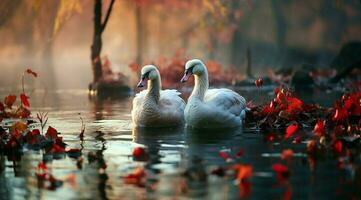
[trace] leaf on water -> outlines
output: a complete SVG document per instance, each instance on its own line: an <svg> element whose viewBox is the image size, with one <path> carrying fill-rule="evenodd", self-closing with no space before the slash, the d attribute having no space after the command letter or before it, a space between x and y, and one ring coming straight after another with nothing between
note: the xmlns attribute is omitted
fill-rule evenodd
<svg viewBox="0 0 361 200"><path fill-rule="evenodd" d="M296 133L297 129L298 131L299 125L297 124L293 124L289 125L286 129L286 133L284 137L284 139L288 139L289 138Z"/></svg>
<svg viewBox="0 0 361 200"><path fill-rule="evenodd" d="M58 138L58 133L56 129L50 126L49 126L45 135L46 137L46 138L54 140Z"/></svg>
<svg viewBox="0 0 361 200"><path fill-rule="evenodd" d="M282 151L281 158L283 160L289 160L293 157L294 153L292 149L286 149Z"/></svg>
<svg viewBox="0 0 361 200"><path fill-rule="evenodd" d="M18 131L20 133L25 132L23 131L27 130L27 124L24 123L20 121L17 121L16 123L12 125L12 130L13 132Z"/></svg>

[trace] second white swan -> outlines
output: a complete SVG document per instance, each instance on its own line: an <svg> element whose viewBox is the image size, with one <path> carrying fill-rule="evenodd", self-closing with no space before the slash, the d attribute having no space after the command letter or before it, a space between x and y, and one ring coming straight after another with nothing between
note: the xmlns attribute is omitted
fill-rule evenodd
<svg viewBox="0 0 361 200"><path fill-rule="evenodd" d="M187 62L185 66L185 73L180 82L186 82L190 76L194 74L195 80L195 86L189 98L186 106L184 115L187 126L195 128L234 128L242 125L242 121L245 116L246 100L240 95L232 90L223 88L219 89L208 89L209 85L208 78L208 72L206 67L200 59L194 59Z"/></svg>

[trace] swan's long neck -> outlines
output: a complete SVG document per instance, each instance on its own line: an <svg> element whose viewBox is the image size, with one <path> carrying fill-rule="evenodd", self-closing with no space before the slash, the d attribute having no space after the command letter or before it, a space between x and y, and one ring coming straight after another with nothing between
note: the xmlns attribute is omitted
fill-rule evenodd
<svg viewBox="0 0 361 200"><path fill-rule="evenodd" d="M204 100L204 98L205 94L208 89L209 85L208 78L208 73L206 69L205 69L203 73L200 75L195 75L195 86L193 91L192 92L191 96L192 98L196 98L202 101Z"/></svg>
<svg viewBox="0 0 361 200"><path fill-rule="evenodd" d="M152 80L148 80L148 92L146 96L146 100L157 104L159 101L160 97L161 83L161 79L159 75L158 74L157 78Z"/></svg>

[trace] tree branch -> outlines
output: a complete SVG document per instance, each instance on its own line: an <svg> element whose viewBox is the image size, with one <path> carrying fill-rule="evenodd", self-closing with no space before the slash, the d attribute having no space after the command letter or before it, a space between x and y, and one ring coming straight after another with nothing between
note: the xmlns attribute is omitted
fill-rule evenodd
<svg viewBox="0 0 361 200"><path fill-rule="evenodd" d="M101 32L102 32L104 31L110 16L113 6L113 5L115 1L116 0L111 0L111 2L108 8L105 19L101 26Z"/></svg>

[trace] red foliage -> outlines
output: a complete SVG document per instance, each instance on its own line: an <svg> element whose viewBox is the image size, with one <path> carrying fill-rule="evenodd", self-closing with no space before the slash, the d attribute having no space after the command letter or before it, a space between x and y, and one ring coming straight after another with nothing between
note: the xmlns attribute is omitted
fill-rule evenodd
<svg viewBox="0 0 361 200"><path fill-rule="evenodd" d="M30 107L30 104L27 96L23 93L21 94L20 95L21 101L24 106L26 107Z"/></svg>
<svg viewBox="0 0 361 200"><path fill-rule="evenodd" d="M298 124L293 124L289 125L286 129L286 133L284 137L284 139L288 139L289 138L298 130L299 126Z"/></svg>
<svg viewBox="0 0 361 200"><path fill-rule="evenodd" d="M135 149L134 147L132 154L134 158L134 159L142 161L145 161L149 159L149 155L145 148L141 147L136 147Z"/></svg>
<svg viewBox="0 0 361 200"><path fill-rule="evenodd" d="M49 126L45 135L45 137L49 139L56 140L58 137L58 133L56 129L50 126Z"/></svg>
<svg viewBox="0 0 361 200"><path fill-rule="evenodd" d="M54 143L52 146L51 150L49 151L52 153L65 153L65 149L61 146L57 144Z"/></svg>
<svg viewBox="0 0 361 200"><path fill-rule="evenodd" d="M236 154L237 157L240 157L244 155L245 154L245 150L244 149L240 149Z"/></svg>
<svg viewBox="0 0 361 200"><path fill-rule="evenodd" d="M333 148L334 152L339 154L342 153L343 146L341 141L340 140L336 140L333 145Z"/></svg>
<svg viewBox="0 0 361 200"><path fill-rule="evenodd" d="M260 78L256 80L255 79L255 83L256 87L261 87L263 84L263 80L264 79Z"/></svg>
<svg viewBox="0 0 361 200"><path fill-rule="evenodd" d="M9 95L7 96L6 96L4 100L4 104L9 108L11 109L12 106L16 100L16 95Z"/></svg>
<svg viewBox="0 0 361 200"><path fill-rule="evenodd" d="M281 158L283 160L289 160L293 157L294 153L292 149L286 149L282 151Z"/></svg>
<svg viewBox="0 0 361 200"><path fill-rule="evenodd" d="M303 100L302 102L300 99L293 97L287 97L287 101L288 103L286 111L290 113L294 113L302 111Z"/></svg>
<svg viewBox="0 0 361 200"><path fill-rule="evenodd" d="M231 159L231 157L228 153L224 151L220 151L219 154L219 156L225 160Z"/></svg>
<svg viewBox="0 0 361 200"><path fill-rule="evenodd" d="M138 167L131 173L124 177L124 182L127 184L133 184L139 187L144 187L145 185L145 181L146 173L143 167Z"/></svg>
<svg viewBox="0 0 361 200"><path fill-rule="evenodd" d="M288 167L282 164L278 163L272 165L272 170L277 174L277 178L279 181L283 181L287 179L288 179L288 178L290 174Z"/></svg>
<svg viewBox="0 0 361 200"><path fill-rule="evenodd" d="M313 132L318 136L323 136L325 133L325 126L326 122L327 121L318 119L314 127Z"/></svg>
<svg viewBox="0 0 361 200"><path fill-rule="evenodd" d="M237 171L237 182L240 183L245 181L251 177L253 173L253 167L250 165L238 164L234 164L232 168Z"/></svg>

